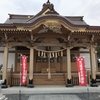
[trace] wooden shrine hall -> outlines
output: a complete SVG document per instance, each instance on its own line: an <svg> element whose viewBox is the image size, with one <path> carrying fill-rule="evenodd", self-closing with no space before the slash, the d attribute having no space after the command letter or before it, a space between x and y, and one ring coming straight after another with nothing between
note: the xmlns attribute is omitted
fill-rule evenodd
<svg viewBox="0 0 100 100"><path fill-rule="evenodd" d="M0 26L0 57L1 61L0 64L3 65L2 69L0 72L1 77L4 81L2 87L15 86L19 86L20 84L20 54L25 55L28 57L28 61L27 86L30 87L34 87L34 85L65 85L66 87L70 87L74 85L79 85L78 73L76 63L76 57L83 56L85 56L85 54L89 54L90 55L87 64L89 63L91 64L86 66L87 72L87 84L88 84L94 87L98 85L96 83L97 75L100 75L99 73L97 61L97 57L96 47L100 45L100 26L91 26L86 23L83 19L83 16L61 16L54 8L54 6L49 0L45 3L44 3L41 11L35 15L21 15L9 14L9 18L7 19L5 23L1 23ZM51 76L48 75L49 72Z"/></svg>

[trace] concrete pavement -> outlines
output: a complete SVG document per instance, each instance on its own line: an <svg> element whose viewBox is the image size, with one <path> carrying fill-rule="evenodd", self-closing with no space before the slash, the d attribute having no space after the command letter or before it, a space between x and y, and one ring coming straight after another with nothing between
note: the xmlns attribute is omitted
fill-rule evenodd
<svg viewBox="0 0 100 100"><path fill-rule="evenodd" d="M73 95L32 95L34 96L31 96L27 99L30 100L83 100L78 97L79 96Z"/></svg>
<svg viewBox="0 0 100 100"><path fill-rule="evenodd" d="M2 89L2 93L5 94L18 94L20 90L22 94L41 94L45 93L43 94L54 93L84 93L82 92L86 93L91 92L95 92L100 93L100 87L90 87L88 86L84 87L86 86L81 86L67 87L59 85L59 86L54 85L54 86L47 85L41 86L37 85L39 86L35 86L34 88L20 87L11 87L4 89Z"/></svg>
<svg viewBox="0 0 100 100"><path fill-rule="evenodd" d="M49 86L51 85L39 86L40 85L33 87L35 88L19 87L10 87L6 89L2 89L2 93L6 95L5 96L9 99L7 100L100 100L100 87L88 87L90 86L84 87L79 86L69 87L70 88L63 86L59 85L58 87L57 85ZM19 91L21 91L21 92L19 95Z"/></svg>

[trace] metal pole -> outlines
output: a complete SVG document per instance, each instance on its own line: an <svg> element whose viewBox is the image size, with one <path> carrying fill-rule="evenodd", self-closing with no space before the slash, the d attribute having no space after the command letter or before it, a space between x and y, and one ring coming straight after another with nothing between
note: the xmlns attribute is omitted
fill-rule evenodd
<svg viewBox="0 0 100 100"><path fill-rule="evenodd" d="M88 99L86 100L90 100L89 97L89 89L87 87Z"/></svg>
<svg viewBox="0 0 100 100"><path fill-rule="evenodd" d="M21 90L19 90L19 100L21 100Z"/></svg>
<svg viewBox="0 0 100 100"><path fill-rule="evenodd" d="M88 95L87 100L89 100L89 93L88 82L88 71L86 69L86 77L87 89L87 93Z"/></svg>
<svg viewBox="0 0 100 100"><path fill-rule="evenodd" d="M22 54L20 54L20 84L19 89L20 87L19 92L19 100L21 100L21 74L22 62Z"/></svg>
<svg viewBox="0 0 100 100"><path fill-rule="evenodd" d="M22 54L20 54L20 88L21 86L21 74L22 62Z"/></svg>

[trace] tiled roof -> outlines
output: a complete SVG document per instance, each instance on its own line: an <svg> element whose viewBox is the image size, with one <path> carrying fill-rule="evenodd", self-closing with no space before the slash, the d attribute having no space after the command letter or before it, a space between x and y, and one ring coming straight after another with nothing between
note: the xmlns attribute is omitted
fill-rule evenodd
<svg viewBox="0 0 100 100"><path fill-rule="evenodd" d="M76 17L78 16L63 16L51 14L45 14L47 15L42 15L35 17L31 15L14 15L10 18L7 19L5 23L7 24L20 23L18 24L23 23L31 23L41 17L48 15L48 17L55 16L62 17L71 23L71 24L76 25L87 25L87 23L82 19L84 18L80 16ZM10 14L10 16L11 16L11 15Z"/></svg>
<svg viewBox="0 0 100 100"><path fill-rule="evenodd" d="M62 20L68 24L75 26L75 25L82 26L87 26L87 23L83 20L83 16L63 16L59 15L59 13L55 11L54 6L52 3L51 4L49 0L47 2L43 4L43 7L41 11L35 15L21 15L13 14L9 14L9 18L6 20L4 24L14 24L16 26L15 24L28 24L26 23L30 24L35 22L35 23L40 20L44 18L45 20L45 18L50 19L50 18L53 19L54 18L55 19Z"/></svg>

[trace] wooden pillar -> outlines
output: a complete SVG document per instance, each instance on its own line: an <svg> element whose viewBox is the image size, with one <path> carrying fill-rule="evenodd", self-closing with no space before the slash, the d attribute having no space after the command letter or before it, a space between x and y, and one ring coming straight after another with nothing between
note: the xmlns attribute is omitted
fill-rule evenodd
<svg viewBox="0 0 100 100"><path fill-rule="evenodd" d="M15 67L14 72L18 71L17 70L17 63L18 57L17 48L15 46L15 66L14 64Z"/></svg>
<svg viewBox="0 0 100 100"><path fill-rule="evenodd" d="M36 70L36 59L37 53L35 49L34 51L34 65L33 72L37 71Z"/></svg>
<svg viewBox="0 0 100 100"><path fill-rule="evenodd" d="M70 48L67 48L66 54L67 62L67 83L66 87L72 87L73 86L71 80L71 61L70 52Z"/></svg>
<svg viewBox="0 0 100 100"><path fill-rule="evenodd" d="M32 87L30 88L34 87L33 82L33 74L34 62L34 48L31 47L30 50L30 60L29 73L29 82L28 87Z"/></svg>
<svg viewBox="0 0 100 100"><path fill-rule="evenodd" d="M63 66L63 57L61 55L60 60L60 72L62 72Z"/></svg>
<svg viewBox="0 0 100 100"><path fill-rule="evenodd" d="M96 87L97 86L96 81L96 64L95 60L96 62L95 57L95 50L92 44L90 49L92 50L90 50L91 58L91 85L92 87Z"/></svg>
<svg viewBox="0 0 100 100"><path fill-rule="evenodd" d="M6 47L4 49L4 55L3 68L3 75L2 80L3 78L4 82L2 85L2 88L7 88L7 73L8 61L8 44L6 44Z"/></svg>

